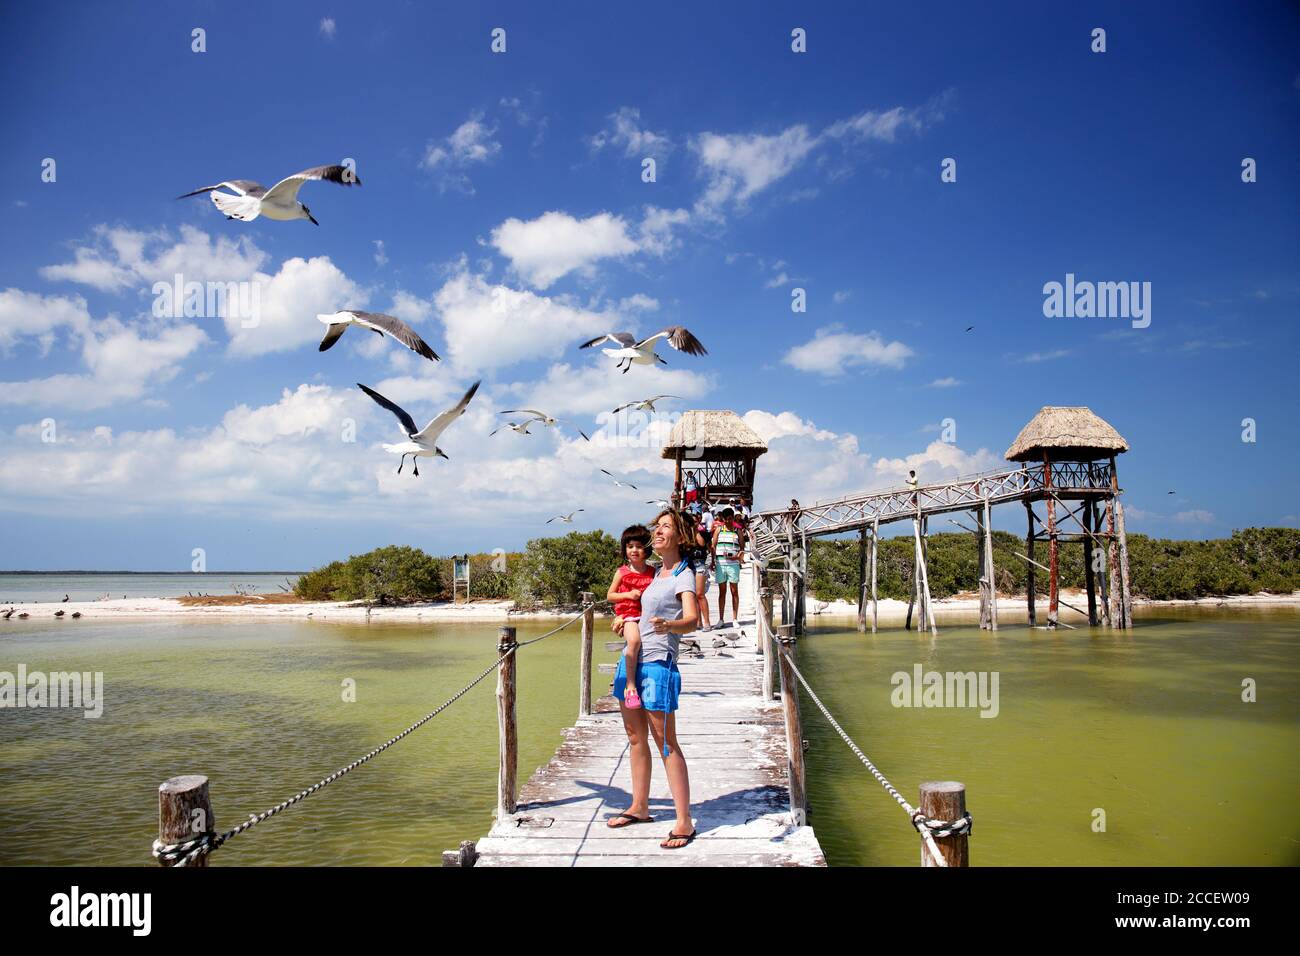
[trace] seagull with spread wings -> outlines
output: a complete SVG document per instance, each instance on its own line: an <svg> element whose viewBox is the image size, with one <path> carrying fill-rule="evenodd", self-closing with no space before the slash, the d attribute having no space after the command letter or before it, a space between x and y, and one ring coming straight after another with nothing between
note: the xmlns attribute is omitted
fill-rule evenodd
<svg viewBox="0 0 1300 956"><path fill-rule="evenodd" d="M671 346L690 355L700 355L707 354L705 347L689 330L681 326L671 326L637 342L629 332L610 332L582 344L579 348L588 348L608 341L617 344L619 348L607 348L602 350L605 354L618 359L617 364L625 374L633 364L642 365L669 364L655 353L656 343L661 339L666 339Z"/></svg>
<svg viewBox="0 0 1300 956"><path fill-rule="evenodd" d="M285 178L268 190L258 182L247 180L227 180L212 186L202 187L176 198L181 199L209 192L212 203L228 218L249 222L261 216L278 221L305 219L319 225L306 206L298 200L298 193L303 184L309 181L327 181L346 186L362 184L351 167L339 165L324 165L305 170Z"/></svg>
<svg viewBox="0 0 1300 956"><path fill-rule="evenodd" d="M332 314L318 314L317 319L328 326L318 351L326 351L332 347L351 325L372 330L382 337L386 334L391 336L411 350L432 361L439 361L439 356L411 327L401 320L391 315L353 310L342 310Z"/></svg>
<svg viewBox="0 0 1300 956"><path fill-rule="evenodd" d="M489 437L507 428L514 430L517 434L527 435L531 434L528 429L534 420L530 419L519 423L504 423L489 433Z"/></svg>
<svg viewBox="0 0 1300 956"><path fill-rule="evenodd" d="M559 423L573 424L564 420L558 419L541 411L533 409L521 409L517 410L502 410L499 414L525 414L531 416L522 424L527 424L536 421L548 427L553 427ZM582 429L577 429L584 439L590 441L589 437Z"/></svg>
<svg viewBox="0 0 1300 956"><path fill-rule="evenodd" d="M548 519L546 523L551 523L558 520L563 523L573 523L574 515L585 510L586 509L579 508L574 511L569 513L566 515L558 515Z"/></svg>
<svg viewBox="0 0 1300 956"><path fill-rule="evenodd" d="M391 453L400 453L398 475L403 469L405 456L409 455L413 458L414 474L418 476L418 457L440 457L449 458L436 443L440 435L458 418L463 414L480 385L480 381L476 381L457 404L434 418L422 429L418 429L412 417L398 405L361 383L357 383L359 388L377 403L395 415L409 441L396 444L384 444L382 448Z"/></svg>
<svg viewBox="0 0 1300 956"><path fill-rule="evenodd" d="M653 397L620 405L613 410L611 414L616 414L623 410L630 408L634 408L641 411L645 411L656 412L655 403L665 399L680 399L680 396L670 395L657 395Z"/></svg>
<svg viewBox="0 0 1300 956"><path fill-rule="evenodd" d="M615 485L622 487L627 487L636 490L636 486L628 482L623 481L619 479L606 469L601 468L600 471L611 479Z"/></svg>

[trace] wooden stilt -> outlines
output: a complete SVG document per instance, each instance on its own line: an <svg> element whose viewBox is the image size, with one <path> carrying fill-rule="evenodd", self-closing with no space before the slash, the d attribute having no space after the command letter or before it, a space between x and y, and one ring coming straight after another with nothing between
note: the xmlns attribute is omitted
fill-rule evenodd
<svg viewBox="0 0 1300 956"><path fill-rule="evenodd" d="M934 620L931 596L928 581L927 561L928 545L928 519L923 518L915 525L917 536L917 547L919 559L919 575L920 589L919 593L921 610L920 629L928 629L937 636L937 626Z"/></svg>
<svg viewBox="0 0 1300 956"><path fill-rule="evenodd" d="M1059 616L1059 561L1057 531L1055 516L1055 497L1052 491L1052 465L1049 455L1045 450L1044 455L1044 486L1047 492L1046 504L1047 518L1047 529L1049 548L1049 598L1048 621L1049 627L1055 627Z"/></svg>
<svg viewBox="0 0 1300 956"><path fill-rule="evenodd" d="M972 515L976 524L977 578L979 593L979 625L982 630L990 629L989 608L989 594L986 562L987 558L984 546L984 516L982 511L973 511Z"/></svg>
<svg viewBox="0 0 1300 956"><path fill-rule="evenodd" d="M873 520L873 524L870 545L870 580L872 611L871 630L873 634L877 632L878 616L877 573L878 551L878 517Z"/></svg>
<svg viewBox="0 0 1300 956"><path fill-rule="evenodd" d="M1035 566L1033 562L1035 553L1035 521L1031 503L1027 498L1025 504L1028 522L1028 528L1026 538L1026 549L1028 558L1031 563L1027 564L1026 573L1027 580L1026 587L1026 595L1028 622L1031 627L1037 624L1036 611Z"/></svg>
<svg viewBox="0 0 1300 956"><path fill-rule="evenodd" d="M1094 502L1089 500L1084 503L1083 522L1085 533L1082 539L1085 571L1085 581L1087 596L1088 620L1090 626L1097 626L1096 579L1093 565L1094 547L1094 540L1091 535L1094 530L1095 521L1094 516L1095 511Z"/></svg>
<svg viewBox="0 0 1300 956"><path fill-rule="evenodd" d="M1117 499L1115 503L1120 567L1121 611L1122 628L1131 629L1133 623L1132 618L1132 601L1130 583L1129 566L1124 517L1122 503Z"/></svg>
<svg viewBox="0 0 1300 956"><path fill-rule="evenodd" d="M796 635L801 636L805 633L806 625L807 564L808 560L807 541L806 535L801 535L801 550L800 573L796 576L795 610L794 622Z"/></svg>
<svg viewBox="0 0 1300 956"><path fill-rule="evenodd" d="M1119 555L1115 511L1116 499L1112 497L1106 502L1108 539L1107 547L1108 589L1108 611L1111 628L1124 628L1121 610L1122 589L1119 565Z"/></svg>
<svg viewBox="0 0 1300 956"><path fill-rule="evenodd" d="M993 556L993 549L991 533L991 510L989 501L986 495L983 506L983 524L984 534L983 547L985 572L987 576L989 585L989 630L998 631L996 571Z"/></svg>
<svg viewBox="0 0 1300 956"><path fill-rule="evenodd" d="M859 533L857 593L857 629L859 633L865 633L867 629L866 615L867 575L867 530L864 526Z"/></svg>

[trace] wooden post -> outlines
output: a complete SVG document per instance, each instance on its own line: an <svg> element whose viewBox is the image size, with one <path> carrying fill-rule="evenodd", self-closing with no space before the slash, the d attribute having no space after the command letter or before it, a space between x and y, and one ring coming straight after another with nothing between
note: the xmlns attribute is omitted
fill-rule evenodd
<svg viewBox="0 0 1300 956"><path fill-rule="evenodd" d="M675 469L674 490L672 500L672 507L677 510L681 510L683 497L682 486L682 468L683 448L676 448L675 461Z"/></svg>
<svg viewBox="0 0 1300 956"><path fill-rule="evenodd" d="M921 616L919 623L919 629L923 630L928 628L933 634L937 636L937 626L933 615L932 600L928 582L927 558L928 546L926 542L928 535L928 519L924 518L916 525L917 543L917 549L919 560L919 580L921 589L918 593L920 598Z"/></svg>
<svg viewBox="0 0 1300 956"><path fill-rule="evenodd" d="M1090 626L1097 626L1096 580L1093 565L1093 559L1095 543L1093 537L1095 521L1094 516L1095 509L1093 500L1089 499L1084 502L1083 509L1083 517L1084 533L1082 540L1084 554L1085 578L1087 597L1088 621Z"/></svg>
<svg viewBox="0 0 1300 956"><path fill-rule="evenodd" d="M948 822L957 821L966 814L964 783L945 781L921 783L919 810L929 818ZM960 834L934 840L949 867L969 867L968 835ZM922 841L921 854L923 867L938 867L931 855L929 847Z"/></svg>
<svg viewBox="0 0 1300 956"><path fill-rule="evenodd" d="M467 868L473 866L478 857L475 841L461 841L457 850L443 851L441 865L443 867Z"/></svg>
<svg viewBox="0 0 1300 956"><path fill-rule="evenodd" d="M764 611L761 597L766 586L763 572L756 558L752 563L752 582L755 601L756 629L758 628L758 619L762 617ZM759 655L765 655L766 651L765 642L762 638L761 629L759 629L759 635L756 644L756 650Z"/></svg>
<svg viewBox="0 0 1300 956"><path fill-rule="evenodd" d="M512 626L502 626L499 631L498 651L503 661L498 668L497 697L499 728L499 766L497 820L501 820L515 812L518 751L516 712L516 657L513 651L516 646L516 628Z"/></svg>
<svg viewBox="0 0 1300 956"><path fill-rule="evenodd" d="M771 587L763 587L760 592L760 610L761 620L758 627L759 642L763 649L762 700L769 701L775 699L773 656L776 652L771 639L773 632L773 596Z"/></svg>
<svg viewBox="0 0 1300 956"><path fill-rule="evenodd" d="M207 833L215 833L215 821L211 806L208 777L196 774L173 776L159 785L159 843L163 845L181 844ZM200 868L209 866L209 857L205 853L186 865ZM169 867L175 865L160 859L160 866Z"/></svg>
<svg viewBox="0 0 1300 956"><path fill-rule="evenodd" d="M1034 524L1034 515L1031 501L1026 497L1025 501L1028 523L1028 529L1026 539L1026 546L1027 556L1030 562L1027 566L1026 600L1027 604L1028 623L1031 627L1036 626L1035 568L1034 559L1036 538Z"/></svg>
<svg viewBox="0 0 1300 956"><path fill-rule="evenodd" d="M1116 531L1115 510L1116 498L1112 497L1106 502L1107 526L1107 566L1108 614L1110 626L1114 628L1122 628L1121 600L1122 590L1119 569L1119 560L1118 541Z"/></svg>
<svg viewBox="0 0 1300 956"><path fill-rule="evenodd" d="M1119 548L1121 605L1121 626L1127 629L1131 629L1133 623L1132 618L1132 603L1124 513L1122 504L1117 498L1115 502L1117 531Z"/></svg>
<svg viewBox="0 0 1300 956"><path fill-rule="evenodd" d="M867 530L864 525L859 534L857 592L857 629L859 633L865 633L867 629L866 616L867 572Z"/></svg>
<svg viewBox="0 0 1300 956"><path fill-rule="evenodd" d="M978 567L979 595L979 631L988 631L988 568L984 567L985 559L989 556L984 554L984 511L970 511L975 519L975 545L976 563Z"/></svg>
<svg viewBox="0 0 1300 956"><path fill-rule="evenodd" d="M581 629L580 664L580 684L579 717L589 716L591 712L591 674L594 627L594 594L590 592L581 592L581 599L585 609L583 613Z"/></svg>
<svg viewBox="0 0 1300 956"><path fill-rule="evenodd" d="M984 562L989 584L990 630L996 632L998 628L997 597L996 571L993 554L993 547L991 533L991 509L989 500L986 494L983 505L983 516L984 538L983 542Z"/></svg>
<svg viewBox="0 0 1300 956"><path fill-rule="evenodd" d="M877 575L878 549L878 516L873 519L873 524L870 548L870 579L872 610L872 617L871 630L873 634L877 632L878 618Z"/></svg>
<svg viewBox="0 0 1300 956"><path fill-rule="evenodd" d="M1056 627L1059 615L1059 575L1058 534L1055 519L1055 497L1052 490L1053 486L1052 465L1049 454L1045 449L1044 454L1044 484L1046 491L1047 530L1049 545L1049 600L1048 621L1050 627Z"/></svg>
<svg viewBox="0 0 1300 956"><path fill-rule="evenodd" d="M809 557L806 534L801 533L800 545L801 551L800 572L797 576L795 602L795 633L801 637L806 631L806 612L807 572Z"/></svg>
<svg viewBox="0 0 1300 956"><path fill-rule="evenodd" d="M788 772L791 818L795 826L806 826L806 782L802 731L797 680L794 675L792 663L795 656L796 640L792 632L794 626L784 625L776 639L779 661L782 701L785 719L788 757Z"/></svg>

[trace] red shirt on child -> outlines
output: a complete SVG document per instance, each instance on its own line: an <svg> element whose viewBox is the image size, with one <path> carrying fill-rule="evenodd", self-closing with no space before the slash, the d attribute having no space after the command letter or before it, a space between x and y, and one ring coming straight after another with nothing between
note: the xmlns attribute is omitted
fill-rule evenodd
<svg viewBox="0 0 1300 956"><path fill-rule="evenodd" d="M644 592L654 580L657 570L653 565L648 565L645 573L639 573L633 570L630 565L624 565L619 587L619 591L629 591L634 589ZM639 618L641 614L641 603L639 599L624 599L615 603L614 610L616 615L625 619L634 618Z"/></svg>

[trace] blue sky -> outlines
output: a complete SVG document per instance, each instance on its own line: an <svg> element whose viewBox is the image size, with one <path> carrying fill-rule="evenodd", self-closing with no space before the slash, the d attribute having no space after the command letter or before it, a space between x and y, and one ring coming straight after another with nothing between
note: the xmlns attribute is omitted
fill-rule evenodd
<svg viewBox="0 0 1300 956"><path fill-rule="evenodd" d="M926 480L997 467L1016 432L1043 405L1090 405L1131 443L1119 466L1132 530L1176 537L1219 537L1240 526L1297 524L1294 360L1300 265L1300 19L1293 5L866 5L724 4L481 4L469 10L377 2L364 5L220 3L13 5L0 46L5 89L0 294L0 460L6 568L189 569L193 548L205 549L209 569L303 568L389 542L440 552L519 547L553 515L583 506L573 528L613 530L645 517L671 478L654 445L683 408L732 408L770 442L759 467L758 506L895 485L911 466ZM320 222L226 221L203 196L175 202L179 193L235 177L271 184L298 169L354 159L361 189L309 183L300 194ZM472 408L439 442L452 458L396 475L396 422L354 387L364 381L426 421L482 377ZM1149 327L1121 318L1045 318L1043 285L1077 279L1151 283ZM230 316L154 317L154 283L180 272L191 281L256 284L261 311L255 329ZM576 345L608 329L649 334L671 323L690 327L710 351L698 358L661 348L670 366L618 374L609 358ZM357 330L321 354L316 314L351 306L402 315L444 356L437 365ZM596 440L586 443L571 429L489 436L505 409L527 405L576 422ZM684 396L628 441L601 411L657 392ZM634 481L644 494L611 486L600 466ZM791 52L793 28L806 29L807 53ZM1006 512L994 523L1020 531L1024 515ZM1257 161L1257 182L1241 182L1244 157ZM1257 442L1242 442L1242 419L1257 421ZM1106 29L1106 52L1091 52L1093 28ZM956 182L940 182L943 159L956 160ZM489 49L495 27L506 29L505 53ZM656 182L641 181L644 158L656 160ZM804 289L807 311L791 311L793 289ZM956 422L955 442L940 441L944 418ZM205 30L206 52L192 52L194 28Z"/></svg>

